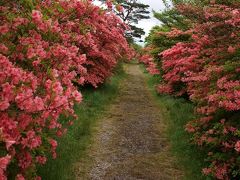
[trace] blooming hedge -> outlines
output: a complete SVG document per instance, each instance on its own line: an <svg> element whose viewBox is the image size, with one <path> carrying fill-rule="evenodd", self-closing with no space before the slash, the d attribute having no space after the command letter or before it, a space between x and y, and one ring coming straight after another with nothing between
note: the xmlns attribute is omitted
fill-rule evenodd
<svg viewBox="0 0 240 180"><path fill-rule="evenodd" d="M176 43L173 47L164 51L160 55L162 59L163 80L158 87L159 93L165 93L177 96L188 95L190 99L196 106L196 113L199 118L186 124L186 130L193 134L193 142L209 151L207 161L210 163L208 167L203 168L203 173L218 179L240 179L240 127L239 123L240 113L240 78L239 74L240 70L240 35L240 13L239 4L225 5L211 3L213 4L203 7L197 7L185 4L178 6L178 11L192 23L193 27L184 32L176 29L166 35L170 38L186 34L191 36L190 41Z"/></svg>
<svg viewBox="0 0 240 180"><path fill-rule="evenodd" d="M157 64L154 60L154 59L148 51L151 51L152 49L151 47L147 47L147 48L142 49L140 53L138 55L139 57L138 58L139 62L144 64L146 68L146 69L151 75L155 75L160 74L160 72L157 66Z"/></svg>
<svg viewBox="0 0 240 180"><path fill-rule="evenodd" d="M120 58L124 58L131 57L131 51L124 36L125 25L114 15L109 11L101 9L97 6L93 5L91 1L84 0L80 1L76 0L67 1L55 0L48 0L44 1L36 0L22 0L18 1L12 0L1 0L0 5L0 124L0 179L5 180L12 173L13 169L17 179L32 178L41 179L35 174L36 164L42 165L46 163L48 154L51 153L54 159L57 157L56 152L57 145L56 136L62 136L67 130L67 126L71 125L76 117L73 107L75 103L80 103L82 100L82 96L77 87L86 83L96 86L110 76L113 69ZM59 118L62 116L66 118Z"/></svg>

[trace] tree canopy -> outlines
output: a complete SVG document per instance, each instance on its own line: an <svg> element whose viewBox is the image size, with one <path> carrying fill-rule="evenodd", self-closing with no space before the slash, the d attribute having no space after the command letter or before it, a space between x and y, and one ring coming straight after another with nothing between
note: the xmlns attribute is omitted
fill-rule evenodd
<svg viewBox="0 0 240 180"><path fill-rule="evenodd" d="M132 29L126 32L126 37L127 37L129 41L133 41L134 38L141 38L145 33L143 29L138 27L137 25L141 19L148 19L150 18L149 13L150 15L150 11L148 9L149 7L150 6L143 3L141 3L137 0L115 0L114 3L117 6L113 7L116 9L115 13L121 18L123 22L127 24L127 25ZM122 10L117 10L120 5L122 8ZM107 1L105 0L100 0L103 1Z"/></svg>

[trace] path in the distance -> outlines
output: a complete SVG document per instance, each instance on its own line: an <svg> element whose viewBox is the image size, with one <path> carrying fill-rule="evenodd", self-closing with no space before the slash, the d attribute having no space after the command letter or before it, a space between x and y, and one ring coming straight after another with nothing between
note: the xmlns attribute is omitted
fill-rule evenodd
<svg viewBox="0 0 240 180"><path fill-rule="evenodd" d="M165 136L165 132L166 127L162 118L160 110L155 103L150 91L148 90L143 72L140 69L138 65L134 64L125 65L125 69L128 76L125 81L121 84L119 95L111 107L106 113L105 117L100 121L97 127L97 131L94 136L93 144L89 149L89 153L88 162L79 166L77 179L108 180L155 180L182 179L182 173L176 166L175 162L169 151L169 145ZM85 166L86 164L90 164L90 166Z"/></svg>

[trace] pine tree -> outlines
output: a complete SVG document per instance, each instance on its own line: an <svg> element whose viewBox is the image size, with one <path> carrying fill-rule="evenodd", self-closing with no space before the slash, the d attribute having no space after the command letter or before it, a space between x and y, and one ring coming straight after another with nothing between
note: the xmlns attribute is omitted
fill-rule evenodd
<svg viewBox="0 0 240 180"><path fill-rule="evenodd" d="M138 22L143 19L148 19L150 18L149 13L150 15L150 11L148 10L149 6L150 5L148 5L138 2L138 0L115 0L115 3L123 7L123 11L115 11L115 12L122 20L124 22L132 29L126 32L126 37L127 37L129 41L133 41L134 38L141 38L145 33L143 29L138 27L137 26ZM100 0L103 1L107 1L105 0Z"/></svg>

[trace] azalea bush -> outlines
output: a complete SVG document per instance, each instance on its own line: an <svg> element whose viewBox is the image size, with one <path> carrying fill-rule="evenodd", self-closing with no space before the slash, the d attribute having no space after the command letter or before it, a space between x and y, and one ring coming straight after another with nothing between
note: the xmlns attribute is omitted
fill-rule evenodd
<svg viewBox="0 0 240 180"><path fill-rule="evenodd" d="M185 42L179 42L171 48L166 50L159 55L162 57L163 80L158 87L158 91L176 96L181 96L187 94L190 99L196 106L196 113L199 118L186 124L186 130L193 134L193 142L209 151L207 160L210 163L208 167L203 168L203 173L218 179L240 179L240 161L239 157L240 149L240 127L238 122L240 117L240 78L239 74L240 70L240 65L239 61L240 53L239 49L240 47L239 39L240 29L240 13L239 4L225 5L213 3L204 7L199 7L186 4L177 6L180 13L190 21L194 26L187 31L174 30L166 35L170 38L186 34L190 35L189 41Z"/></svg>
<svg viewBox="0 0 240 180"><path fill-rule="evenodd" d="M240 27L240 11L238 2L217 3L216 1L212 1L204 6L196 6L188 4L177 4L178 11L191 25L188 29L184 31L175 28L170 32L161 32L155 35L164 36L171 41L182 36L189 37L186 42L179 40L168 49L159 54L161 61L159 67L163 73L161 82L157 89L159 93L163 93L170 94L174 96L181 96L186 95L196 106L195 110L197 119L190 122L186 125L186 130L193 135L192 140L195 144L208 151L206 162L209 162L209 166L203 168L203 174L219 179L240 179L240 160L239 156L240 150L240 126L238 122L240 113L240 65L239 61L240 55L240 45L239 41ZM152 42L150 46L156 47Z"/></svg>
<svg viewBox="0 0 240 180"><path fill-rule="evenodd" d="M189 41L190 36L191 36L188 30L191 25L191 23L184 18L184 16L175 8L171 9L168 9L160 13L154 12L154 17L160 21L161 25L159 26L157 25L152 28L149 34L146 38L145 40L146 44L145 47L140 54L140 58L139 59L141 63L145 64L146 67L148 71L152 74L159 74L162 76L163 71L162 66L162 57L158 55L164 51L170 48L179 42L185 42Z"/></svg>
<svg viewBox="0 0 240 180"><path fill-rule="evenodd" d="M158 68L157 64L154 59L149 52L153 50L152 49L151 47L146 47L148 48L141 49L141 52L137 55L139 56L138 58L139 62L144 64L146 68L146 69L151 75L155 75L160 74L160 72Z"/></svg>
<svg viewBox="0 0 240 180"><path fill-rule="evenodd" d="M100 9L98 6L93 5L91 1L80 1L76 0L68 1L48 0L44 1L36 0L22 0L18 1L12 0L1 0L0 5L0 118L0 179L7 179L8 176L18 179L40 179L36 173L36 165L42 165L46 163L48 155L51 154L53 158L57 157L56 151L57 145L56 136L62 136L67 130L67 126L72 125L76 117L73 107L75 103L81 103L82 96L77 87L86 84L90 84L96 87L110 76L119 59L124 58L130 58L133 53L129 47L124 37L125 25L110 11Z"/></svg>

